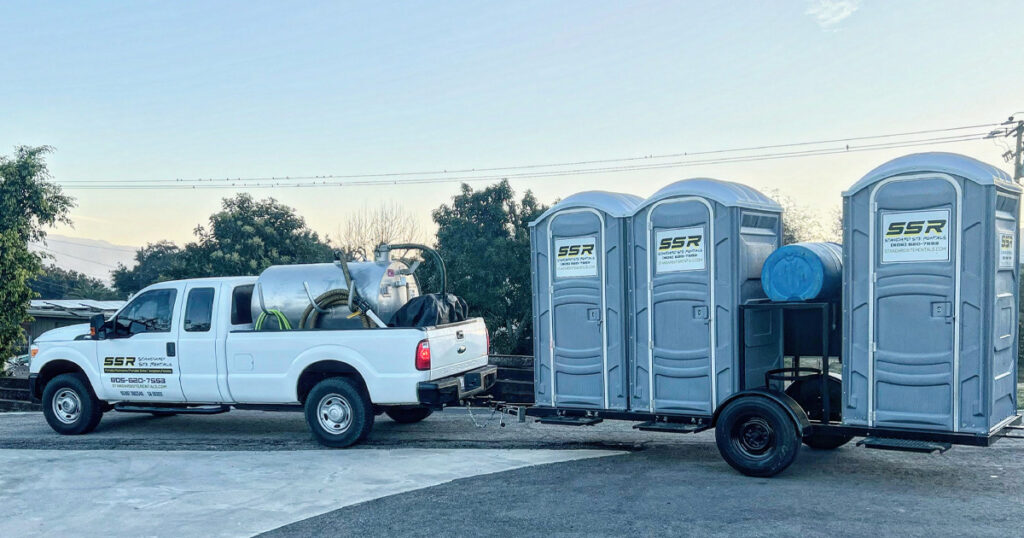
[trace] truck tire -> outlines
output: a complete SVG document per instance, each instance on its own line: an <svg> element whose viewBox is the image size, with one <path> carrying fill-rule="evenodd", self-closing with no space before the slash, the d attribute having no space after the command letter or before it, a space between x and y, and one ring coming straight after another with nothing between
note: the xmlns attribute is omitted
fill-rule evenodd
<svg viewBox="0 0 1024 538"><path fill-rule="evenodd" d="M746 396L729 403L719 416L716 427L716 442L722 457L735 469L748 476L763 477L773 476L786 469L795 459L801 443L794 421L782 407L770 399L757 396Z"/></svg>
<svg viewBox="0 0 1024 538"><path fill-rule="evenodd" d="M79 435L91 432L99 423L103 414L103 404L93 393L85 376L78 373L70 373L56 376L46 384L43 392L42 407L45 419L54 431L63 435Z"/></svg>
<svg viewBox="0 0 1024 538"><path fill-rule="evenodd" d="M310 392L305 403L305 417L314 438L323 445L334 448L344 448L360 442L366 438L372 429L374 421L373 405L364 390L350 379L343 377L332 377L319 382Z"/></svg>
<svg viewBox="0 0 1024 538"><path fill-rule="evenodd" d="M431 410L425 407L390 407L385 412L394 422L405 424L415 423L423 420L432 414Z"/></svg>

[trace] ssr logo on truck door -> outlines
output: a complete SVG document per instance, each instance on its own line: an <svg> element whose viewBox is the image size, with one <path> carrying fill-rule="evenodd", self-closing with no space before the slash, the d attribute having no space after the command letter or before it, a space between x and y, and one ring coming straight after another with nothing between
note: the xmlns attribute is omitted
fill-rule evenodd
<svg viewBox="0 0 1024 538"><path fill-rule="evenodd" d="M124 366L134 367L136 359L135 357L105 357L103 362L104 367L126 367Z"/></svg>
<svg viewBox="0 0 1024 538"><path fill-rule="evenodd" d="M705 234L704 227L694 227L660 230L655 233L655 269L657 273L689 271L700 271L706 269L706 257L704 236Z"/></svg>
<svg viewBox="0 0 1024 538"><path fill-rule="evenodd" d="M560 239L555 239L554 244L555 255L554 266L554 278L565 278L594 277L598 275L596 240L594 236Z"/></svg>
<svg viewBox="0 0 1024 538"><path fill-rule="evenodd" d="M880 235L882 263L907 262L950 261L950 209L933 210L902 212L888 212L882 214Z"/></svg>
<svg viewBox="0 0 1024 538"><path fill-rule="evenodd" d="M162 357L104 357L103 362L103 372L106 374L173 374L173 369L167 359Z"/></svg>

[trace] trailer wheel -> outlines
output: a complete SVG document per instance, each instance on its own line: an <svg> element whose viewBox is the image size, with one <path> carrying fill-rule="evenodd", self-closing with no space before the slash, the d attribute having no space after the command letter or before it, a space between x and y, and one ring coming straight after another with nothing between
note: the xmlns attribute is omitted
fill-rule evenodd
<svg viewBox="0 0 1024 538"><path fill-rule="evenodd" d="M769 399L756 396L746 396L729 403L719 416L716 427L716 443L723 458L735 469L748 476L769 477L777 474L787 468L794 460L799 449L800 441L795 423L786 411Z"/></svg>
<svg viewBox="0 0 1024 538"><path fill-rule="evenodd" d="M46 384L43 394L42 405L44 417L53 430L63 435L79 435L91 432L99 423L103 414L102 403L93 393L86 378L80 373L60 374Z"/></svg>
<svg viewBox="0 0 1024 538"><path fill-rule="evenodd" d="M785 393L794 399L805 411L810 419L816 421L822 421L822 402L821 379L820 374L796 380L786 388ZM813 432L803 438L803 443L812 448L820 450L833 450L849 442L854 436L820 432ZM841 421L841 407L842 389L841 380L834 375L830 375L827 382L830 398L830 422L837 422Z"/></svg>
<svg viewBox="0 0 1024 538"><path fill-rule="evenodd" d="M415 423L423 420L432 414L431 409L424 407L391 407L386 409L385 413L395 422L405 424Z"/></svg>
<svg viewBox="0 0 1024 538"><path fill-rule="evenodd" d="M372 429L374 421L373 405L365 391L350 379L343 377L333 377L324 380L315 385L307 397L305 404L306 419L314 438L323 445L335 448L344 448L360 442L366 438Z"/></svg>

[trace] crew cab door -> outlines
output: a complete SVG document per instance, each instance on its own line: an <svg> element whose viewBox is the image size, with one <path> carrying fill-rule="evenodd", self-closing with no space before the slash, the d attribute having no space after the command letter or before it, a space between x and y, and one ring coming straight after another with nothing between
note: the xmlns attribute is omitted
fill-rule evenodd
<svg viewBox="0 0 1024 538"><path fill-rule="evenodd" d="M180 314L179 309L182 284L171 284L143 292L131 300L113 319L114 331L107 339L97 341L97 358L106 392L118 401L171 402L184 402L180 383L177 350L177 340Z"/></svg>
<svg viewBox="0 0 1024 538"><path fill-rule="evenodd" d="M215 307L220 299L220 284L191 283L186 286L184 309L178 339L178 361L180 368L180 383L186 401L192 403L219 403L223 401L218 384L218 335L225 328L213 325L224 320L215 318L214 312L219 311Z"/></svg>

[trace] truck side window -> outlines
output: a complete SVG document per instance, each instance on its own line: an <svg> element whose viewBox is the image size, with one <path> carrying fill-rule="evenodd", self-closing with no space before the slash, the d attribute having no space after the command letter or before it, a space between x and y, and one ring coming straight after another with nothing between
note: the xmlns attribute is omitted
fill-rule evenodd
<svg viewBox="0 0 1024 538"><path fill-rule="evenodd" d="M235 287L232 292L231 325L241 325L253 323L251 311L251 304L254 287L254 283Z"/></svg>
<svg viewBox="0 0 1024 538"><path fill-rule="evenodd" d="M173 309L177 291L173 289L158 289L143 293L130 302L116 317L118 331L123 331L129 334L135 334L147 332L170 332Z"/></svg>
<svg viewBox="0 0 1024 538"><path fill-rule="evenodd" d="M189 291L187 300L184 321L184 330L187 332L205 332L209 331L211 327L213 304L215 292L213 288L196 288Z"/></svg>

